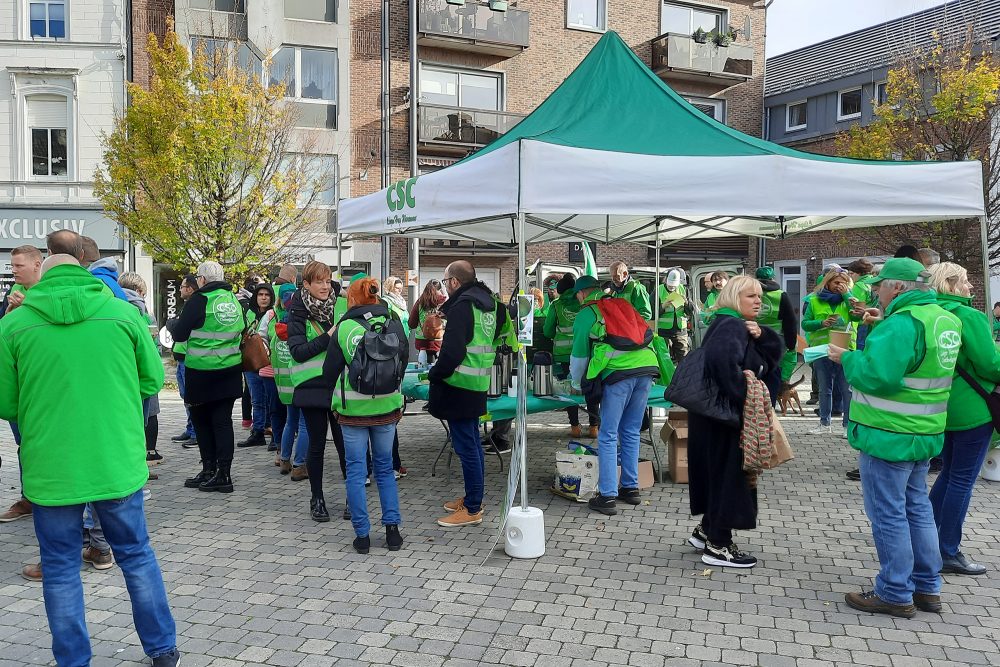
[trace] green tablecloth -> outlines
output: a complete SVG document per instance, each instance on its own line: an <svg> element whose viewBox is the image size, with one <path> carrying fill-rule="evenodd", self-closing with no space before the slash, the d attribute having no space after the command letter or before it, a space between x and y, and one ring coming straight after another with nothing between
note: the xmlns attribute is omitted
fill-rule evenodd
<svg viewBox="0 0 1000 667"><path fill-rule="evenodd" d="M585 405L585 400L582 395L575 395L557 398L551 397L539 397L529 394L527 398L527 413L531 414L564 409L572 405ZM488 413L482 421L498 421L508 419L513 419L516 415L516 399L504 395L495 399L489 399L487 405ZM417 374L408 373L404 378L401 387L401 391L407 398L424 400L428 400L429 386L426 381L420 381ZM669 408L672 404L663 400L664 387L653 384L649 393L648 407Z"/></svg>

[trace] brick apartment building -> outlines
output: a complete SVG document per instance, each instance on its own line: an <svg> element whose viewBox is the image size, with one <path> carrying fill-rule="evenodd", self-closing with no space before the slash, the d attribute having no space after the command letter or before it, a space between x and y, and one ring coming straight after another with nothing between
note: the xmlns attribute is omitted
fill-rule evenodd
<svg viewBox="0 0 1000 667"><path fill-rule="evenodd" d="M944 40L959 38L971 29L975 34L994 41L1000 30L1000 0L957 0L843 35L768 59L764 103L765 139L801 150L823 154L834 154L837 135L855 124L868 125L874 118L874 103L885 101L885 85L888 72L902 55L933 45L935 31ZM849 262L861 255L881 259L895 252L885 238L872 231L851 230L849 234L842 232L815 232L784 240L767 241L765 250L766 262L775 266L777 279L791 295L804 296L812 287L816 277L829 262ZM981 263L970 263L969 270L975 284L982 284ZM760 247L756 243L751 246L751 264L757 264ZM913 242L920 246L920 239L914 234ZM969 231L978 238L977 227Z"/></svg>
<svg viewBox="0 0 1000 667"><path fill-rule="evenodd" d="M614 30L669 85L708 114L747 134L761 137L765 19L763 4L748 0L705 3L668 0L638 0L626 3L603 0L522 0L510 2L506 12L492 11L487 0L416 0L418 79L411 95L408 3L389 3L389 103L390 131L386 183L377 177L383 167L381 136L381 44L382 0L356 0L351 3L352 39L351 67L352 148L351 191L354 195L371 193L392 182L411 175L411 150L415 149L419 174L443 168L485 145L539 105L579 63L605 30ZM516 251L483 243L420 240L420 283L442 275L444 266L458 258L471 258L485 280L506 295L512 290L516 274ZM742 260L749 254L746 239L716 240L664 249L663 263L686 263L711 257ZM599 246L596 259L602 267L619 258L634 266L653 265L656 256L641 246ZM569 262L569 243L551 243L528 246L528 261ZM730 46L698 43L691 37L698 27L705 31L733 29L737 35ZM407 269L408 239L394 238L391 244L390 273L402 276ZM411 128L410 103L416 103L418 122Z"/></svg>

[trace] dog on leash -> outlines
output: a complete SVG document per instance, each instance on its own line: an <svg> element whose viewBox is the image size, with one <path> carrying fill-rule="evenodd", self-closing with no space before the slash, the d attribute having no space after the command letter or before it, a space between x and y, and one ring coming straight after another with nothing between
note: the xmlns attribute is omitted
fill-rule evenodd
<svg viewBox="0 0 1000 667"><path fill-rule="evenodd" d="M804 381L804 374L799 380L790 382L788 381L782 381L781 388L778 397L782 417L787 416L787 410L792 407L793 402L797 407L798 411L801 416L805 416L798 394L795 388ZM795 409L793 407L792 411L794 416Z"/></svg>

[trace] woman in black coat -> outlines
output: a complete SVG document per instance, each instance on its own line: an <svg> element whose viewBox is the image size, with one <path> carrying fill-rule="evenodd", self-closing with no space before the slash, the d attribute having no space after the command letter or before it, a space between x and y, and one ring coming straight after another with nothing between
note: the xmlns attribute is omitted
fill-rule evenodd
<svg viewBox="0 0 1000 667"><path fill-rule="evenodd" d="M336 306L340 285L333 281L329 266L312 260L303 269L303 288L293 296L289 305L288 326L288 347L293 360L292 372L293 382L295 377L295 364L318 363L319 374L295 386L292 400L294 406L302 410L309 438L309 450L306 463L311 489L310 514L318 522L330 521L323 493L323 466L328 422L339 457L342 475L346 480L346 463L342 431L335 415L331 409L333 387L322 377L322 366L338 319ZM312 330L312 339L307 333L307 327ZM345 509L345 519L351 517Z"/></svg>
<svg viewBox="0 0 1000 667"><path fill-rule="evenodd" d="M756 479L749 479L743 469L743 453L740 447L740 428L691 412L689 416L689 434L688 455L690 504L692 515L704 515L688 542L703 551L702 562L714 566L749 568L756 564L756 558L739 550L732 542L732 531L756 528L757 506ZM776 332L755 322L761 306L761 284L750 276L737 276L727 283L716 302L717 311L703 341L706 374L714 380L720 394L741 416L746 396L746 381L743 371L750 370L760 379L765 378L780 366L785 344Z"/></svg>

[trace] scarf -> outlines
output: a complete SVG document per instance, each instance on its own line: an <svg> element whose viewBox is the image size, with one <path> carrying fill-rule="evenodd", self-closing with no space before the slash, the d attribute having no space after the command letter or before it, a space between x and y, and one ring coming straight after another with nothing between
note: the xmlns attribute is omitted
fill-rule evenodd
<svg viewBox="0 0 1000 667"><path fill-rule="evenodd" d="M833 292L825 288L823 288L817 295L819 299L828 303L835 307L844 301L844 295Z"/></svg>
<svg viewBox="0 0 1000 667"><path fill-rule="evenodd" d="M407 311L407 307L405 301L401 296L394 293L385 293L383 296L386 301L396 308L402 311Z"/></svg>
<svg viewBox="0 0 1000 667"><path fill-rule="evenodd" d="M301 298L308 311L311 318L322 323L333 323L336 303L336 299L330 298L322 301L311 296L304 287L300 292Z"/></svg>
<svg viewBox="0 0 1000 667"><path fill-rule="evenodd" d="M740 445L743 452L743 470L750 473L756 473L768 466L771 459L774 435L771 423L771 408L769 392L765 384L754 375L752 371L747 370L743 371L747 387L747 392L743 410L743 421L740 436ZM751 488L755 485L755 478Z"/></svg>

